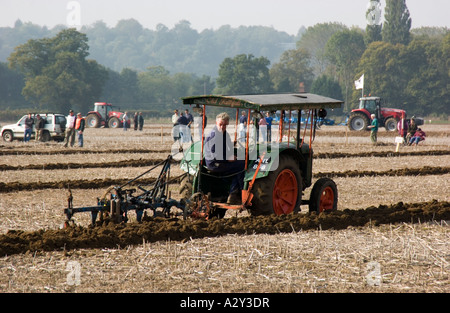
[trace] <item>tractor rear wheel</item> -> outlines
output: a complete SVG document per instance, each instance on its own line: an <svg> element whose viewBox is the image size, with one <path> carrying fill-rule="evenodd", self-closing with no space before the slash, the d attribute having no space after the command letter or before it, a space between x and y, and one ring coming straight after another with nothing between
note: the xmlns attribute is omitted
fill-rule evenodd
<svg viewBox="0 0 450 313"><path fill-rule="evenodd" d="M349 118L348 123L348 127L350 130L357 131L365 131L367 128L369 124L369 120L367 116L365 114L361 113L352 113Z"/></svg>
<svg viewBox="0 0 450 313"><path fill-rule="evenodd" d="M86 126L92 128L98 128L100 125L100 121L99 117L95 114L88 114L86 118Z"/></svg>
<svg viewBox="0 0 450 313"><path fill-rule="evenodd" d="M255 180L253 188L253 192L254 196L252 200L252 205L250 208L251 215L267 215L271 214L282 215L298 212L300 208L302 189L302 180L298 162L289 155L281 155L279 159L278 169L270 172L267 177Z"/></svg>
<svg viewBox="0 0 450 313"><path fill-rule="evenodd" d="M337 204L338 194L337 187L334 181L328 178L320 178L314 185L310 196L309 207L309 211L319 213L323 212L336 211L337 209Z"/></svg>

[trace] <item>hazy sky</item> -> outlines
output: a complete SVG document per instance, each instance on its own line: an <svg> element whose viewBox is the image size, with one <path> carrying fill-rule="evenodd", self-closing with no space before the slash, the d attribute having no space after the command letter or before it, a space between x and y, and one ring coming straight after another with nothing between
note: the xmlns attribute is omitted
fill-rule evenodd
<svg viewBox="0 0 450 313"><path fill-rule="evenodd" d="M97 21L102 20L110 27L114 27L119 20L133 18L137 20L146 28L155 29L157 24L161 23L171 28L181 20L186 20L191 23L191 27L200 31L204 29L216 29L223 25L229 25L233 27L255 25L268 26L295 35L301 26L311 26L317 23L326 22L340 22L348 26L354 25L365 28L366 23L365 14L369 0L80 0L76 1L66 0L0 0L0 27L13 27L17 18L24 22L30 22L40 25L45 25L50 28L58 24L73 25L90 25ZM450 0L406 0L412 18L413 28L424 26L450 27ZM384 8L385 0L380 0Z"/></svg>

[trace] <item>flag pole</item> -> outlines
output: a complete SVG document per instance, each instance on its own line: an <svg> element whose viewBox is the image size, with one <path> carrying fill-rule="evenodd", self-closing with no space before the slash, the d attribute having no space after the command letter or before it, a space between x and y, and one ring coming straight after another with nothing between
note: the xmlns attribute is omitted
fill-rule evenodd
<svg viewBox="0 0 450 313"><path fill-rule="evenodd" d="M364 92L365 78L365 74L363 74L362 77L362 97L364 97Z"/></svg>

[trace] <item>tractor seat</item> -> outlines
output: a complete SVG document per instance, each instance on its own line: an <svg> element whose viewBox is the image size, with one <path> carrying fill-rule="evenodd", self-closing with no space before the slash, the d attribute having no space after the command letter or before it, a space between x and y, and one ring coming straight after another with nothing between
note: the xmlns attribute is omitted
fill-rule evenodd
<svg viewBox="0 0 450 313"><path fill-rule="evenodd" d="M203 165L201 170L202 174L206 174L208 176L217 177L222 178L223 177L222 173L217 173L211 170L205 165Z"/></svg>

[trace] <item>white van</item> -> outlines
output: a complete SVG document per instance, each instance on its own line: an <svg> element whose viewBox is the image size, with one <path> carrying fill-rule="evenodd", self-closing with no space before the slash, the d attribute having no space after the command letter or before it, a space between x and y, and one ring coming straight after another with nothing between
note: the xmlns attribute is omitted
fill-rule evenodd
<svg viewBox="0 0 450 313"><path fill-rule="evenodd" d="M46 113L48 114L39 114L45 121L44 131L42 135L42 141L51 141L49 140L63 141L65 136L66 118L64 115L60 114ZM4 141L8 142L12 142L14 140L23 140L25 131L25 120L29 115L24 115L17 123L4 126L1 130L1 135ZM35 138L35 125L33 125L33 129L32 131L31 138ZM32 114L32 117L36 123L36 114Z"/></svg>

